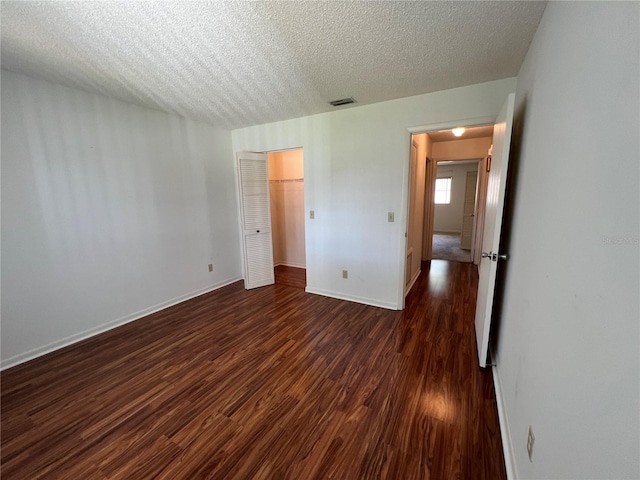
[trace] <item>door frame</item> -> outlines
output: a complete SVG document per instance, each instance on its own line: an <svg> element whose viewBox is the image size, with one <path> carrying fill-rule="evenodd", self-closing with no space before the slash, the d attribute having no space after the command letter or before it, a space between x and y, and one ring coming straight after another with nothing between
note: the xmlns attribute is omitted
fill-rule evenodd
<svg viewBox="0 0 640 480"><path fill-rule="evenodd" d="M470 247L470 259L472 264L473 262L475 251L475 241L477 224L476 221L478 212L479 204L478 188L480 183L480 171L482 160L480 157L475 163L477 169L475 173L474 198L471 232ZM469 182L469 175L470 171L467 171L466 176L466 182ZM468 186L465 182L465 204L466 202L466 190ZM462 230L464 233L464 212L463 215L463 226ZM462 242L462 234L461 236L461 244Z"/></svg>
<svg viewBox="0 0 640 480"><path fill-rule="evenodd" d="M408 228L408 209L410 198L409 180L410 172L412 134L416 134L429 133L444 130L449 130L456 127L463 127L467 128L494 125L496 116L489 116L475 117L454 119L447 121L408 127L405 132L404 150L403 175L403 187L401 201L401 211L404 212L403 225L398 234L401 238L398 238L399 245L404 245L405 248L399 249L398 265L400 266L396 283L397 287L397 304L400 310L404 310L405 306L404 284L406 275L406 241L405 233ZM429 168L432 162L435 166L433 159L427 167L426 172L427 176L425 186L431 181L435 182L435 168ZM433 233L433 215L431 214L429 219L425 224ZM423 250L428 247L423 244ZM432 172L433 178L429 178Z"/></svg>
<svg viewBox="0 0 640 480"><path fill-rule="evenodd" d="M305 238L304 240L305 252L304 258L305 271L307 268L307 260L306 256L307 248L307 221L305 196L306 192L305 186L303 181L303 208L304 230L304 234ZM304 170L305 163L304 160L304 151L303 147L292 147L294 148L289 148L265 151L264 153L266 153L268 158L270 154L286 152L299 150L302 152L303 180L307 179ZM271 203L271 190L269 190L269 200ZM272 244L273 242L273 227L272 229ZM269 163L267 160L267 166ZM306 289L306 283L305 286Z"/></svg>
<svg viewBox="0 0 640 480"><path fill-rule="evenodd" d="M476 181L476 186L475 207L472 231L472 244L470 252L471 259L470 263L474 263L475 246L474 242L478 227L476 221L479 209L484 209L478 194L481 181L486 181L486 177L482 174L481 169L483 169L485 164L482 158L470 158L450 159L444 158L442 159L434 159L433 162L435 165L433 173L433 184L437 176L437 169L439 164L446 162L450 163L463 162L467 163L476 162L478 170ZM432 251L432 241L434 233L433 222L435 218L435 203L433 197L425 198L425 209L430 207L431 217L431 221L427 229L426 221L423 233L424 237L423 241L428 243L429 248L429 257L431 257Z"/></svg>
<svg viewBox="0 0 640 480"><path fill-rule="evenodd" d="M304 147L299 146L258 151L246 150L240 150L233 153L237 159L237 155L241 153L251 153L266 154L283 152L293 150L302 150L303 154L303 169L305 181L307 177L306 166L306 162L304 162ZM244 245L242 223L242 210L241 188L238 186L236 198L238 212L241 249L242 253L244 250ZM304 224L305 234L305 268L307 272L307 280L308 276L309 266L306 258L308 233L308 228L306 210L305 211L305 220ZM246 269L245 256L243 252L241 256L241 265L243 274L243 278L246 282ZM237 182L239 182L240 176L239 178L240 173L238 169L238 164L237 160L234 162L234 168ZM304 198L303 202L306 208L307 203L306 194L306 187L305 189L303 197ZM269 190L269 205L271 201L270 190ZM271 240L273 246L273 233L271 232L272 237ZM268 157L267 159L267 172L268 170Z"/></svg>
<svg viewBox="0 0 640 480"><path fill-rule="evenodd" d="M411 289L417 278L411 271L411 261L414 254L418 254L422 257L422 244L419 252L414 252L413 247L410 243L412 234L416 203L416 194L415 190L417 178L418 164L418 150L419 146L412 136L410 151L409 174L409 185L408 190L409 200L407 206L407 228L405 234L405 279L404 292L405 298ZM415 160L413 156L414 147L415 149ZM412 275L407 276L408 272ZM418 275L420 270L417 271Z"/></svg>
<svg viewBox="0 0 640 480"><path fill-rule="evenodd" d="M438 164L444 162L465 162L472 161L477 162L478 174L476 186L475 212L473 228L473 235L472 246L470 251L471 263L478 265L480 256L476 247L476 237L482 237L482 232L484 228L484 214L486 195L486 185L488 177L486 170L487 160L487 155L481 158L457 159L433 159L434 166L431 179L426 179L435 185ZM434 232L435 204L433 196L425 198L425 202L430 202L424 209L428 208L431 215L429 222L425 222L424 235L424 241L428 247L429 255L429 262L432 258L432 245Z"/></svg>

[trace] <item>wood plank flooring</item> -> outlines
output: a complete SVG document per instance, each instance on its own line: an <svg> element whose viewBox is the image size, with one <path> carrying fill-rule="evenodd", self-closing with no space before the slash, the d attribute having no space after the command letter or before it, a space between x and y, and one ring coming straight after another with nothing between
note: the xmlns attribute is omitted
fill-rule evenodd
<svg viewBox="0 0 640 480"><path fill-rule="evenodd" d="M275 278L275 283L279 285L286 285L298 288L305 289L306 285L306 269L281 265L279 265L274 268Z"/></svg>
<svg viewBox="0 0 640 480"><path fill-rule="evenodd" d="M301 289L278 285L247 291L240 282L185 302L2 373L1 469L3 479L205 479L499 479L506 477L491 373L478 368L473 327L477 278L473 265L433 260L431 267L426 263L402 313L308 294Z"/></svg>

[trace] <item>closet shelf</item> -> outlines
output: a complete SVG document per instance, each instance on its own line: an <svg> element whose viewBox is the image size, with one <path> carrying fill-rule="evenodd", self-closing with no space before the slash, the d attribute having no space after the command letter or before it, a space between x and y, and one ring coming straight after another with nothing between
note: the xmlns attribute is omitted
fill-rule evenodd
<svg viewBox="0 0 640 480"><path fill-rule="evenodd" d="M294 179L274 179L268 181L271 183L280 183L299 182L304 182L304 178L298 178Z"/></svg>

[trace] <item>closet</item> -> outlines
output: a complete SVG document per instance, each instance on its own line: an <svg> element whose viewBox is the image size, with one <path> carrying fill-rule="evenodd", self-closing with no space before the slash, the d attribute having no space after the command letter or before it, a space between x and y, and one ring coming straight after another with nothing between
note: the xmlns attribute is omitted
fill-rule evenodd
<svg viewBox="0 0 640 480"><path fill-rule="evenodd" d="M305 246L304 180L303 157L302 149L277 152L268 153L268 162L271 214L274 264L276 271L276 283L278 283L278 267L290 267L279 269L282 271L286 270L293 274L304 274L291 269L306 269Z"/></svg>

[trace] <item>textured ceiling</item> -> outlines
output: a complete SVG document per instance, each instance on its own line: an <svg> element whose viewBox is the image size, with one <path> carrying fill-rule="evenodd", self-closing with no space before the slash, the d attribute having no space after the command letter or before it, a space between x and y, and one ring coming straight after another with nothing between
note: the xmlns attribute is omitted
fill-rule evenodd
<svg viewBox="0 0 640 480"><path fill-rule="evenodd" d="M334 110L327 101L353 95L360 105L514 76L518 72L543 11L545 2L406 2L402 1L330 2L65 2L25 2L1 1L1 63L3 68L207 122L230 129Z"/></svg>

